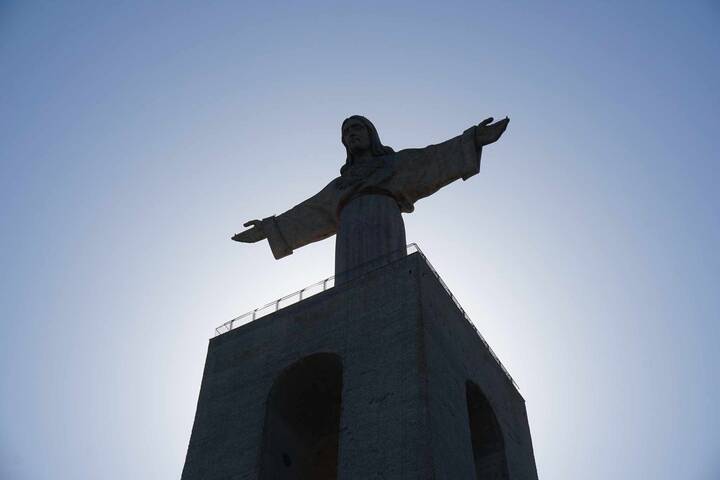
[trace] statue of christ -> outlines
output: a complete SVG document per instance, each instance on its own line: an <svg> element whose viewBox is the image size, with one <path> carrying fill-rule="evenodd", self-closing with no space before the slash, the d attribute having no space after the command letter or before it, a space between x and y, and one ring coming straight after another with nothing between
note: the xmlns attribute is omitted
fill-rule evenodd
<svg viewBox="0 0 720 480"><path fill-rule="evenodd" d="M280 259L292 253L295 249L337 234L335 274L348 271L381 256L404 249L406 244L404 225L401 214L414 212L414 203L458 179L465 180L479 172L482 147L496 142L507 128L509 117L494 123L491 117L466 130L460 135L439 144L397 151L382 144L374 125L365 117L356 115L348 118L342 123L341 138L347 153L346 161L338 176L318 193L282 214L248 222L243 225L250 228L233 236L232 240L253 243L267 238L274 257Z"/></svg>

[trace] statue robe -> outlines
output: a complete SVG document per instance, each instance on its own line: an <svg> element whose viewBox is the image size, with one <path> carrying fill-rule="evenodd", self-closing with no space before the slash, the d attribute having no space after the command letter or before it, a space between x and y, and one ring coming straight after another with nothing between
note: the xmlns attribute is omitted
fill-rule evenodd
<svg viewBox="0 0 720 480"><path fill-rule="evenodd" d="M282 214L262 219L262 227L267 236L274 258L279 259L292 254L294 249L336 234L342 208L354 199L364 194L382 194L394 198L403 213L412 213L416 201L432 194L444 186L460 178L465 180L479 172L481 149L475 145L475 127L471 127L462 134L440 144L414 149L407 149L348 166L340 177L336 178L318 193Z"/></svg>

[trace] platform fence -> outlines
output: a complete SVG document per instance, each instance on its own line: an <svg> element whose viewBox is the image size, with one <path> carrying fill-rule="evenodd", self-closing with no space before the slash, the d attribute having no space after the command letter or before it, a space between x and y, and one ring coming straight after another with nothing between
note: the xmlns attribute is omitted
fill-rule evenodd
<svg viewBox="0 0 720 480"><path fill-rule="evenodd" d="M215 329L216 336L226 333L238 327L280 310L310 297L326 291L335 287L336 274L308 286L227 321ZM429 268L450 297L465 319L470 325L511 383L518 388L512 377L474 324L449 288L419 247L414 242L405 247L407 255L417 253L422 257ZM363 270L364 275L375 269L383 267L403 259L398 257L398 251L371 261L378 266L371 270L367 270L367 265L360 265L356 270ZM347 277L351 277L354 269L348 272L342 272ZM384 263L383 259L393 259Z"/></svg>

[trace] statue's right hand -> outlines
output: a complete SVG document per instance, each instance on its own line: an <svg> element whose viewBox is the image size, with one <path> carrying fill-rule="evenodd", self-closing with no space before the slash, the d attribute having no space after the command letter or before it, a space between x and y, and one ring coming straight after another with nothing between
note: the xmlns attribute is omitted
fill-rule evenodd
<svg viewBox="0 0 720 480"><path fill-rule="evenodd" d="M502 135L509 123L509 117L506 117L498 122L492 123L494 119L491 117L482 121L475 129L475 138L476 146L481 147L496 142Z"/></svg>
<svg viewBox="0 0 720 480"><path fill-rule="evenodd" d="M249 229L234 235L231 240L248 243L252 243L257 242L266 238L267 236L262 226L262 222L259 220L250 220L243 225L246 227L251 227Z"/></svg>

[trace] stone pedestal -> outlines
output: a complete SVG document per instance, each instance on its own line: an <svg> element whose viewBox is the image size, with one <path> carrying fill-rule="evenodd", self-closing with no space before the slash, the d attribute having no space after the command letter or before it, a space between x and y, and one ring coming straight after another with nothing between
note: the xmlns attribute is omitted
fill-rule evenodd
<svg viewBox="0 0 720 480"><path fill-rule="evenodd" d="M345 480L392 479L486 479L537 480L524 399L419 252L413 254L210 340L194 425L182 476L182 480L259 479Z"/></svg>

